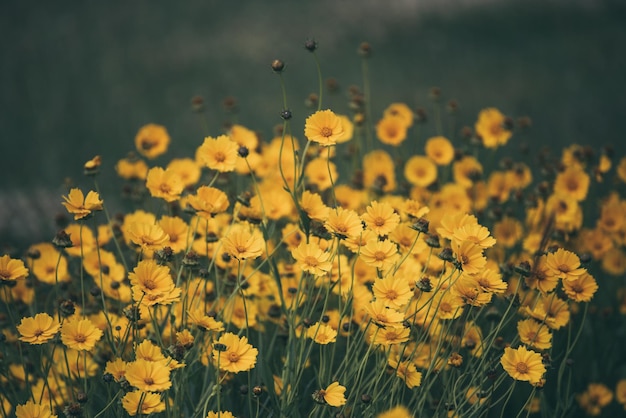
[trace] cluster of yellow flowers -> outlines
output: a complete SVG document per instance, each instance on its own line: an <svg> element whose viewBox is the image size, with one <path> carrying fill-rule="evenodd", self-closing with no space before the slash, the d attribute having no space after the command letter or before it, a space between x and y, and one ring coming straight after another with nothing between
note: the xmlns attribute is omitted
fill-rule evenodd
<svg viewBox="0 0 626 418"><path fill-rule="evenodd" d="M167 151L171 141L166 128L153 124L142 127L135 138L136 152L115 165L136 209L110 218L97 189L98 157L84 165L97 190L71 189L61 203L74 218L52 241L31 246L24 259L0 256L1 295L9 321L2 322L7 365L3 370L0 409L19 418L65 416L153 415L218 417L251 416L323 416L332 407L346 416L411 417L424 411L440 416L478 416L490 409L505 409L512 398L530 413L542 409L557 414L569 407L563 383L573 350L572 334L580 335L590 302L599 288L590 266L600 273L623 277L626 270L626 201L614 191L600 201L594 227L582 212L592 184L599 184L612 173L612 160L605 153L595 160L587 148L569 146L544 181L537 181L529 163L506 159L497 170L480 159L480 153L506 145L512 135L512 122L494 107L482 111L464 143L438 133L424 141L424 154L401 157L397 150L410 138L415 112L403 103L392 103L372 129L385 149L366 149L368 114L357 112L353 118L318 108L304 122L304 148L293 134L287 117L278 136L264 142L251 129L235 124L219 137L206 137L192 158L172 159L166 166L149 165ZM592 384L576 398L587 414L596 415L613 400L613 392L601 384ZM340 163L342 146L358 168L351 182L341 181L351 170ZM616 384L616 399L626 406L626 379ZM616 181L626 183L626 156L615 169ZM511 380L530 382L530 393L516 389ZM621 312L626 314L626 293L618 293ZM155 213L146 211L147 202L160 204ZM570 338L555 344L562 328Z"/></svg>

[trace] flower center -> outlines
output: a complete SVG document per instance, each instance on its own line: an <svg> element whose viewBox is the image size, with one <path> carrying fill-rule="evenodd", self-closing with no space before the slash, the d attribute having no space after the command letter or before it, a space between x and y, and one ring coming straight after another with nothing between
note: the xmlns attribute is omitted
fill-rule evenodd
<svg viewBox="0 0 626 418"><path fill-rule="evenodd" d="M566 186L568 190L572 191L576 191L578 188L578 183L575 179L571 179L567 182Z"/></svg>
<svg viewBox="0 0 626 418"><path fill-rule="evenodd" d="M156 146L156 143L155 142L150 140L151 139L144 138L141 142L141 147L142 149L147 151L151 149Z"/></svg>
<svg viewBox="0 0 626 418"><path fill-rule="evenodd" d="M558 266L558 268L559 270L564 273L568 273L570 271L570 267L569 266L565 264L562 264Z"/></svg>
<svg viewBox="0 0 626 418"><path fill-rule="evenodd" d="M376 261L381 261L385 260L386 256L387 255L383 252L381 251L377 251L374 253L374 257Z"/></svg>
<svg viewBox="0 0 626 418"><path fill-rule="evenodd" d="M224 162L226 159L226 157L224 153L220 151L219 151L215 153L214 157L216 161L220 162Z"/></svg>
<svg viewBox="0 0 626 418"><path fill-rule="evenodd" d="M502 126L499 124L492 124L490 128L490 133L493 135L497 135L501 133L502 131Z"/></svg>
<svg viewBox="0 0 626 418"><path fill-rule="evenodd" d="M309 256L307 256L304 260L304 262L305 264L310 266L315 267L318 265L318 261L315 257Z"/></svg>
<svg viewBox="0 0 626 418"><path fill-rule="evenodd" d="M154 379L150 377L146 377L145 379L144 377L144 382L148 385L153 385L154 383Z"/></svg>
<svg viewBox="0 0 626 418"><path fill-rule="evenodd" d="M391 289L392 290L388 290L385 295L387 300L394 300L399 297L398 296L397 292L395 290Z"/></svg>
<svg viewBox="0 0 626 418"><path fill-rule="evenodd" d="M573 285L572 284L571 288L573 292L578 293L583 293L584 290L582 286L578 283L577 283Z"/></svg>
<svg viewBox="0 0 626 418"><path fill-rule="evenodd" d="M374 225L378 227L383 226L385 223L385 219L381 217L376 217L374 220Z"/></svg>
<svg viewBox="0 0 626 418"><path fill-rule="evenodd" d="M235 363L235 362L239 361L240 357L237 353L233 352L230 352L228 355L228 359L231 363Z"/></svg>
<svg viewBox="0 0 626 418"><path fill-rule="evenodd" d="M75 341L79 343L82 343L86 341L87 339L85 335L83 334L76 334L74 338Z"/></svg>
<svg viewBox="0 0 626 418"><path fill-rule="evenodd" d="M518 372L522 374L527 374L529 371L528 365L524 362L518 362L515 367L517 371Z"/></svg>
<svg viewBox="0 0 626 418"><path fill-rule="evenodd" d="M331 129L328 127L323 127L320 132L323 137L330 137L332 134L332 129Z"/></svg>

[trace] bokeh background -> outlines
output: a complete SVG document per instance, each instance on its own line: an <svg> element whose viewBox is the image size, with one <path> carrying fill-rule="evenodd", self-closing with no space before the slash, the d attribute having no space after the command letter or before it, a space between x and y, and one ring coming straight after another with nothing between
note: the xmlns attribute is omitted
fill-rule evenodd
<svg viewBox="0 0 626 418"><path fill-rule="evenodd" d="M371 42L373 53L370 64L374 116L392 102L403 101L414 107L428 104L429 87L440 86L444 99L457 98L462 122L472 125L479 110L493 105L512 117L527 115L534 120L530 140L534 147L548 145L557 150L570 143L612 145L623 154L626 95L626 2L595 0L508 1L504 0L406 0L226 1L222 0L66 2L2 0L0 10L0 243L9 244L46 239L55 231L51 219L61 210L60 199L66 179L90 187L82 175L82 163L97 154L103 156L104 197L113 208L119 195L113 169L115 162L133 148L133 137L141 125L152 122L166 125L173 140L167 158L190 155L206 135L189 103L194 94L205 97L209 130L217 136L227 115L221 103L226 96L236 97L238 105L237 121L269 138L282 107L279 80L269 67L275 57L287 62L285 79L295 123L302 123L309 112L303 104L306 96L318 88L314 61L302 45L307 38L315 38L324 76L338 79L342 91L324 103L347 113L346 87L361 84L361 65L356 50L361 41Z"/></svg>

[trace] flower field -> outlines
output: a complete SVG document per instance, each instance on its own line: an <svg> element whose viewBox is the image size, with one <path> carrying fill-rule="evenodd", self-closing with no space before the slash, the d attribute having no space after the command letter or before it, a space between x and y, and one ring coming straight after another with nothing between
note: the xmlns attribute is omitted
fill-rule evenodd
<svg viewBox="0 0 626 418"><path fill-rule="evenodd" d="M626 342L626 157L609 148L574 143L562 150L531 145L532 119L523 115L509 115L489 105L466 121L458 112L460 105L437 88L430 89L428 106L415 108L403 102L376 104L385 111L374 114L368 65L373 56L370 44L363 42L354 58L361 66L361 83L338 92L336 80L324 78L323 50L311 39L302 49L318 72L316 91L306 98L310 114L293 115L287 102L285 62L268 60L282 104L266 127L247 126L233 111L222 127L208 127L206 113L212 111L200 96L192 99L192 108L206 132L192 156L168 157L177 142L158 121L138 128L131 152L112 162L96 157L84 163L84 176L59 197L58 233L48 242L34 242L23 254L0 255L1 417L117 417L121 416L204 417L528 417L618 416L626 411L626 360L620 349ZM125 185L120 192L130 210L112 213L100 191L99 172L104 165L113 166ZM275 136L265 139L256 130L270 126ZM342 106L327 108L329 94Z"/></svg>

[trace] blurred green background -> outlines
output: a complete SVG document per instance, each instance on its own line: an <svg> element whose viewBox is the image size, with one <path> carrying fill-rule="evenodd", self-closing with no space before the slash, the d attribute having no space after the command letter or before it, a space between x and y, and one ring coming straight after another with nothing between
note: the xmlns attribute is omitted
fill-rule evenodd
<svg viewBox="0 0 626 418"><path fill-rule="evenodd" d="M114 207L118 195L113 166L133 147L133 137L141 125L153 122L167 126L173 141L166 158L191 155L206 134L189 106L192 95L205 97L211 134L218 134L226 115L221 103L227 95L238 99L238 122L270 138L282 106L279 81L268 65L276 57L288 63L285 78L296 127L309 114L303 99L318 88L315 63L302 44L308 37L318 40L323 76L337 78L343 90L324 103L346 114L346 87L361 84L360 61L355 51L362 40L371 42L373 53L370 64L374 117L391 102L404 101L413 107L428 106L429 87L440 86L444 99L458 99L462 123L472 124L480 108L494 106L513 117L528 115L533 121L531 139L536 146L548 144L557 150L570 143L611 144L623 155L623 122L626 105L626 2L618 1L374 0L352 1L238 1L192 0L181 2L151 1L62 2L5 0L0 3L0 134L2 161L0 168L0 241L47 239L54 214L61 211L60 196L67 176L86 188L90 185L82 176L82 163L99 153L103 158L104 198Z"/></svg>

